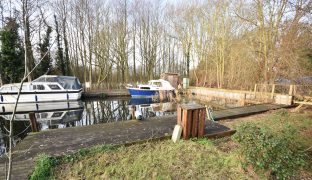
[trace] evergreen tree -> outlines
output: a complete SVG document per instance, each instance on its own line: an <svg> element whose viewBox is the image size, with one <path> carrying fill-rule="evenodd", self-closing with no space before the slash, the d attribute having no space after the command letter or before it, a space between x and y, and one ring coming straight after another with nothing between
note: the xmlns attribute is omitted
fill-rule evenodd
<svg viewBox="0 0 312 180"><path fill-rule="evenodd" d="M56 68L62 75L66 75L66 70L64 69L66 69L64 61L63 48L61 46L61 41L59 29L58 24L58 22L55 14L54 16L57 36L57 49L56 64Z"/></svg>
<svg viewBox="0 0 312 180"><path fill-rule="evenodd" d="M43 59L40 64L38 68L37 73L39 76L45 74L51 67L51 57L49 52L50 40L50 35L52 31L52 28L49 26L48 25L45 36L44 37L43 42L40 42L39 45L38 49L40 54L40 59L44 58Z"/></svg>
<svg viewBox="0 0 312 180"><path fill-rule="evenodd" d="M17 23L15 18L7 18L6 23L4 27L0 32L1 49L0 54L0 71L3 83L5 84L8 83L19 82L23 76L24 68L24 51L22 47L20 38L18 32L19 25Z"/></svg>

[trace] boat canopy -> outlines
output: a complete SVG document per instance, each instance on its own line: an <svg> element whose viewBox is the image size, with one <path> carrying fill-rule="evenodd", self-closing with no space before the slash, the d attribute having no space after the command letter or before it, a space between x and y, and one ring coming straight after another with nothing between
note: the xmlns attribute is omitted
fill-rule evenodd
<svg viewBox="0 0 312 180"><path fill-rule="evenodd" d="M163 80L164 79L160 79L158 80L152 80L148 81L148 85L150 86L157 87L161 87L165 90L172 90L176 89L173 87L172 86L169 81Z"/></svg>
<svg viewBox="0 0 312 180"><path fill-rule="evenodd" d="M35 82L58 82L64 89L68 89L75 90L80 89L82 88L81 83L80 83L78 78L73 76L58 76L44 75L32 81Z"/></svg>

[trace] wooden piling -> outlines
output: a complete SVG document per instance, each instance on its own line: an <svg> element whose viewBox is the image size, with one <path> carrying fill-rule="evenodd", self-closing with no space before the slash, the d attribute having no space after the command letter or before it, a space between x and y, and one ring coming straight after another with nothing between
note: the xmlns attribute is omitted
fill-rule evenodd
<svg viewBox="0 0 312 180"><path fill-rule="evenodd" d="M205 109L202 109L202 107L199 111L199 124L198 133L198 137L203 137L205 133Z"/></svg>
<svg viewBox="0 0 312 180"><path fill-rule="evenodd" d="M182 108L179 106L178 105L177 112L177 124L182 126Z"/></svg>
<svg viewBox="0 0 312 180"><path fill-rule="evenodd" d="M30 112L29 114L29 118L32 131L33 132L38 132L38 127L36 117L34 112Z"/></svg>
<svg viewBox="0 0 312 180"><path fill-rule="evenodd" d="M182 123L183 131L182 130L183 134L183 138L185 139L189 139L190 135L191 121L191 111L189 111L185 109L185 110L183 109Z"/></svg>
<svg viewBox="0 0 312 180"><path fill-rule="evenodd" d="M131 119L136 119L135 116L136 107L137 106L133 105L132 106Z"/></svg>
<svg viewBox="0 0 312 180"><path fill-rule="evenodd" d="M182 105L177 108L177 123L178 125L182 125L183 130L182 131L182 135L183 139L188 139L191 137L202 137L204 136L205 118L206 110L205 106L195 105Z"/></svg>
<svg viewBox="0 0 312 180"><path fill-rule="evenodd" d="M167 96L166 91L159 91L159 98L160 102L166 101L167 100Z"/></svg>
<svg viewBox="0 0 312 180"><path fill-rule="evenodd" d="M198 131L199 121L198 123L199 115L198 117L199 111L200 110L196 109L192 112L193 123L192 121L192 137L197 137Z"/></svg>

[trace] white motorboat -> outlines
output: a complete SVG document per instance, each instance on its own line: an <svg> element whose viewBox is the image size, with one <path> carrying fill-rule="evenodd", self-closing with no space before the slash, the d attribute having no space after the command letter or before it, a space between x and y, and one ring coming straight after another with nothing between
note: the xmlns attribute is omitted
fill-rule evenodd
<svg viewBox="0 0 312 180"><path fill-rule="evenodd" d="M66 76L48 75L44 75L31 82L27 82L23 84L19 100L19 103L35 103L50 102L63 101L67 101L80 100L82 92L82 87L79 79L73 76ZM3 85L0 89L0 104L10 104L15 103L17 98L18 92L20 86L19 82L14 84L9 84Z"/></svg>
<svg viewBox="0 0 312 180"><path fill-rule="evenodd" d="M60 111L65 109L67 110L78 109L82 109L83 107L82 101L69 101L65 102L53 102L33 103L19 103L16 108L16 114L20 114L32 112L38 113L39 112L56 111ZM0 104L0 115L3 115L12 114L15 108L15 105L13 104Z"/></svg>

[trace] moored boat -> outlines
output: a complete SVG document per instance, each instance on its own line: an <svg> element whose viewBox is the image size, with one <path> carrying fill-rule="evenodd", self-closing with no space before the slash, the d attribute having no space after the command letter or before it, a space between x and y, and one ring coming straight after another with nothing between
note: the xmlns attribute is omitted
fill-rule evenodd
<svg viewBox="0 0 312 180"><path fill-rule="evenodd" d="M139 84L138 87L127 87L128 90L131 96L142 96L149 97L157 95L159 92L160 91L172 91L176 89L167 81L162 79L158 79L160 80L151 80L147 83L149 84Z"/></svg>
<svg viewBox="0 0 312 180"><path fill-rule="evenodd" d="M83 105L82 101L78 100L80 101L70 101L64 102L66 101L54 102L32 103L19 103L16 108L16 114L22 114L32 112L36 113L43 112L57 111L68 110L79 109L83 109ZM11 104L10 103L6 104L0 104L0 116L3 115L12 114L15 108L15 104Z"/></svg>
<svg viewBox="0 0 312 180"><path fill-rule="evenodd" d="M82 92L82 87L80 83L78 78L71 76L44 75L30 82L23 83L22 89L20 94L19 103L35 103L48 102L67 101L80 100ZM20 85L18 82L14 84L9 84L3 85L0 89L0 104L8 104L15 103L17 98Z"/></svg>

